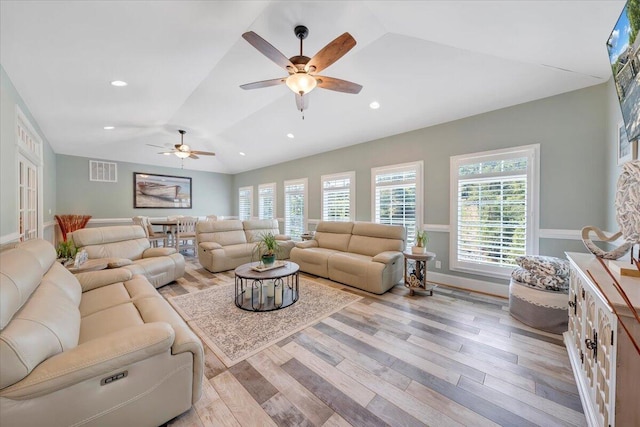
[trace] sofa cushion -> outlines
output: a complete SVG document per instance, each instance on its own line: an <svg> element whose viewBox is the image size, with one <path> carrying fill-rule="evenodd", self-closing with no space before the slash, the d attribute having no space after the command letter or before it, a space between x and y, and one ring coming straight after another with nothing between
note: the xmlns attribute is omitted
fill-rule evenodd
<svg viewBox="0 0 640 427"><path fill-rule="evenodd" d="M223 247L224 255L230 258L242 258L251 257L253 252L254 244L243 243L239 244L228 245ZM258 260L257 253L255 254L256 260Z"/></svg>
<svg viewBox="0 0 640 427"><path fill-rule="evenodd" d="M56 259L56 252L53 246L41 240L31 240L17 246L13 249L3 252L0 276L0 290L2 297L0 301L0 330L4 329L14 315L24 304L38 286L43 276Z"/></svg>
<svg viewBox="0 0 640 427"><path fill-rule="evenodd" d="M404 226L397 226L359 222L355 222L353 229L353 234L349 243L348 252L353 253L371 256L375 256L379 253L387 251L402 251L405 246Z"/></svg>
<svg viewBox="0 0 640 427"><path fill-rule="evenodd" d="M318 243L318 247L346 252L351 238L351 233L353 226L353 222L333 222L321 221L317 226L314 238Z"/></svg>
<svg viewBox="0 0 640 427"><path fill-rule="evenodd" d="M80 229L70 234L75 246L79 249L83 249L87 251L89 258L127 258L133 260L142 258L143 252L150 247L150 243L143 228L137 225L130 226L116 226L93 228Z"/></svg>
<svg viewBox="0 0 640 427"><path fill-rule="evenodd" d="M0 388L4 388L26 377L39 363L56 354L75 347L78 343L80 324L79 304L81 288L74 276L61 265L55 262L56 252L52 245L42 240L32 240L20 244L2 254L0 281L2 296L0 309L3 321L0 334Z"/></svg>
<svg viewBox="0 0 640 427"><path fill-rule="evenodd" d="M291 250L290 260L300 265L301 270L308 273L322 277L329 278L328 267L328 260L331 256L341 252L335 249L319 248L311 248L301 249L296 247Z"/></svg>
<svg viewBox="0 0 640 427"><path fill-rule="evenodd" d="M238 220L225 220L221 221L199 221L197 225L197 232L198 242L216 242L223 246L226 246L235 244L246 243L246 236L244 230L242 221Z"/></svg>
<svg viewBox="0 0 640 427"><path fill-rule="evenodd" d="M274 219L269 220L247 220L243 221L243 225L247 242L252 243L260 241L263 235L270 233L275 236L279 234L279 228L278 221Z"/></svg>
<svg viewBox="0 0 640 427"><path fill-rule="evenodd" d="M93 339L99 338L111 333L123 330L129 327L145 324L140 315L133 302L129 302L104 309L83 317L80 330L79 343L83 343Z"/></svg>

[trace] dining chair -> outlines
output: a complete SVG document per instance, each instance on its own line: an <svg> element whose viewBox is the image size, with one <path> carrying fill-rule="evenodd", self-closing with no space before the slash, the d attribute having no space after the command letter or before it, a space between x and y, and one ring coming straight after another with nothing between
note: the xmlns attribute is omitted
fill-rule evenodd
<svg viewBox="0 0 640 427"><path fill-rule="evenodd" d="M196 226L198 221L198 217L192 217L185 216L177 218L175 238L175 246L177 251L192 249L195 257L196 253Z"/></svg>
<svg viewBox="0 0 640 427"><path fill-rule="evenodd" d="M150 242L152 247L158 247L161 241L163 247L168 247L168 234L154 231L152 226L147 216L135 216L131 219L133 219L134 224L139 225L144 229L146 235Z"/></svg>

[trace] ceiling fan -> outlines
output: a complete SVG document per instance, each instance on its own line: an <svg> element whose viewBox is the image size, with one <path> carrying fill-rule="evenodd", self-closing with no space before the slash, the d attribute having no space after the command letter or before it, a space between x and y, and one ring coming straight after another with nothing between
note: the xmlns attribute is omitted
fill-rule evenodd
<svg viewBox="0 0 640 427"><path fill-rule="evenodd" d="M308 107L308 101L306 95L316 87L341 92L355 94L359 93L363 87L359 84L331 77L321 76L316 74L334 63L344 55L356 45L355 39L347 32L341 35L328 44L311 58L303 55L303 40L308 36L309 32L307 27L300 25L295 27L294 32L296 36L300 41L300 54L287 59L282 53L261 37L252 31L244 33L242 37L263 54L278 65L284 68L290 75L287 77L255 82L239 86L244 90L262 88L285 83L295 94L297 107L301 112Z"/></svg>
<svg viewBox="0 0 640 427"><path fill-rule="evenodd" d="M183 139L186 132L185 130L178 130L181 136L181 140L180 144L175 144L173 150L159 153L159 154L168 155L174 154L178 157L182 159L189 158L195 159L199 159L198 155L215 156L215 153L211 152L192 150L189 145L184 144ZM160 146L150 144L146 144L154 147L165 148Z"/></svg>

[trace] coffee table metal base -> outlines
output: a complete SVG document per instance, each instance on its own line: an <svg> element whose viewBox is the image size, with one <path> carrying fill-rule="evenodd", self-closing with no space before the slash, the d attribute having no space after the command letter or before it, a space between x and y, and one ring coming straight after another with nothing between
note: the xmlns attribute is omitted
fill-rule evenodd
<svg viewBox="0 0 640 427"><path fill-rule="evenodd" d="M253 271L250 267L256 263L242 265L235 270L235 305L243 310L264 312L282 309L291 305L299 300L299 268L297 264L289 262L286 266L276 269L263 272Z"/></svg>

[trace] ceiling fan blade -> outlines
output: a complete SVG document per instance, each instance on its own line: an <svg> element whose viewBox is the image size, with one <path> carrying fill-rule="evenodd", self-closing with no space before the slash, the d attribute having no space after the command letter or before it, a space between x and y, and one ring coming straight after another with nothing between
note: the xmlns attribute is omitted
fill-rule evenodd
<svg viewBox="0 0 640 427"><path fill-rule="evenodd" d="M349 93L353 94L357 94L361 91L362 87L361 85L348 81L330 77L320 76L314 76L317 82L317 86L321 88L335 91Z"/></svg>
<svg viewBox="0 0 640 427"><path fill-rule="evenodd" d="M199 159L199 157L192 152L191 153L189 156L189 158L195 159Z"/></svg>
<svg viewBox="0 0 640 427"><path fill-rule="evenodd" d="M166 152L160 152L157 154L169 155L174 153L176 151L170 151Z"/></svg>
<svg viewBox="0 0 640 427"><path fill-rule="evenodd" d="M295 72L296 68L292 62L283 54L268 42L254 32L250 31L243 34L242 37L250 43L254 47L264 55L278 65L284 68L288 71Z"/></svg>
<svg viewBox="0 0 640 427"><path fill-rule="evenodd" d="M344 55L356 45L356 40L347 32L346 32L335 39L320 50L317 54L313 56L305 66L305 71L313 73L319 72L322 70L330 66Z"/></svg>
<svg viewBox="0 0 640 427"><path fill-rule="evenodd" d="M191 153L194 154L201 155L214 156L217 155L213 152L200 151L196 150L192 150Z"/></svg>
<svg viewBox="0 0 640 427"><path fill-rule="evenodd" d="M309 104L308 95L307 96L303 96L298 94L295 94L296 104L298 111L302 111L307 109Z"/></svg>
<svg viewBox="0 0 640 427"><path fill-rule="evenodd" d="M279 79L274 79L262 81L255 82L241 85L240 87L245 90L261 88L273 86L285 83L286 79L284 78L277 78Z"/></svg>

